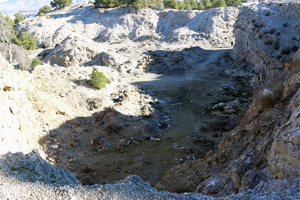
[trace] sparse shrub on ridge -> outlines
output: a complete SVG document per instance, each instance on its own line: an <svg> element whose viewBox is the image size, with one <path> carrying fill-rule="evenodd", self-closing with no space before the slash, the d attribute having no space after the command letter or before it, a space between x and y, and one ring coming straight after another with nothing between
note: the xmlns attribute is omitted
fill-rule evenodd
<svg viewBox="0 0 300 200"><path fill-rule="evenodd" d="M38 65L42 62L40 59L36 58L35 57L32 61L31 65L32 67L36 67Z"/></svg>
<svg viewBox="0 0 300 200"><path fill-rule="evenodd" d="M121 7L130 6L136 9L147 8L161 8L159 9L166 8L180 10L202 10L219 7L233 6L237 7L238 6L242 6L241 1L239 0L203 0L199 3L195 0L140 0L95 0L94 4L95 8L108 8Z"/></svg>
<svg viewBox="0 0 300 200"><path fill-rule="evenodd" d="M42 6L39 10L38 16L41 16L42 12L44 14L50 12L51 11L51 7L47 5L46 6Z"/></svg>
<svg viewBox="0 0 300 200"><path fill-rule="evenodd" d="M54 0L50 2L51 7L55 8L57 9L62 8L66 6L69 6L73 3L72 0Z"/></svg>
<svg viewBox="0 0 300 200"><path fill-rule="evenodd" d="M108 81L108 80L104 74L102 72L94 71L92 74L92 76L89 82L90 84L91 85L99 89L100 89L104 88L106 84Z"/></svg>

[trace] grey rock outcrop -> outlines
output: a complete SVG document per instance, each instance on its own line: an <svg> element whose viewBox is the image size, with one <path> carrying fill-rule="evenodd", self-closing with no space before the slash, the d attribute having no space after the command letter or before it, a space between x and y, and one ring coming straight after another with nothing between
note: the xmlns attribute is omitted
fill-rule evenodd
<svg viewBox="0 0 300 200"><path fill-rule="evenodd" d="M57 65L66 67L71 66L76 66L87 63L90 64L108 66L117 66L125 61L115 53L108 51L106 47L87 38L79 34L72 33L47 56L43 61L52 65L56 64Z"/></svg>
<svg viewBox="0 0 300 200"><path fill-rule="evenodd" d="M137 11L131 8L101 9L94 9L93 6L83 6L82 8L76 7L70 7L52 12L46 16L33 19L28 19L16 27L16 29L27 32L36 39L38 46L49 45L53 47L57 44L59 44L73 32L80 34L97 42L106 42L115 43L126 40L137 42L141 42L147 40L157 40L163 42L190 43L196 46L219 46L217 47L231 46L234 41L234 37L232 33L233 25L239 12L237 8L230 7L207 10L208 11L185 11L165 10L143 9Z"/></svg>
<svg viewBox="0 0 300 200"><path fill-rule="evenodd" d="M299 29L300 25L298 20L300 4L260 4L258 5L242 8L237 21L234 26L234 29L236 40L232 53L232 57L236 60L244 60L252 65L254 71L259 72L262 77L282 76L287 73L284 67L284 63L289 61L291 55L300 45L300 41L298 37Z"/></svg>

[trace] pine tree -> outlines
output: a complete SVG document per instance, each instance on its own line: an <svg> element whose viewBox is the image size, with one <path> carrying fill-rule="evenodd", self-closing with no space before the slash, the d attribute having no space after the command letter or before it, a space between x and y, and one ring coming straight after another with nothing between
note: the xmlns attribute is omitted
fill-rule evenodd
<svg viewBox="0 0 300 200"><path fill-rule="evenodd" d="M164 6L165 8L176 9L178 10L179 9L178 2L175 0L165 0L164 2Z"/></svg>
<svg viewBox="0 0 300 200"><path fill-rule="evenodd" d="M58 9L66 6L69 6L73 3L72 0L54 0L50 2L51 7Z"/></svg>
<svg viewBox="0 0 300 200"><path fill-rule="evenodd" d="M183 1L178 1L179 10L185 10L186 5L185 4Z"/></svg>
<svg viewBox="0 0 300 200"><path fill-rule="evenodd" d="M206 9L203 3L200 3L198 9L201 10L205 10Z"/></svg>
<svg viewBox="0 0 300 200"><path fill-rule="evenodd" d="M30 35L29 36L27 32L23 32L21 38L16 38L15 41L16 44L23 47L24 49L29 50L34 50L36 47L36 43L35 39L33 39Z"/></svg>
<svg viewBox="0 0 300 200"><path fill-rule="evenodd" d="M227 6L225 0L212 0L212 4L214 8L221 7L226 7Z"/></svg>
<svg viewBox="0 0 300 200"><path fill-rule="evenodd" d="M51 7L47 5L45 6L44 6L39 9L39 13L37 14L43 13L45 13L43 14L47 13L51 11Z"/></svg>
<svg viewBox="0 0 300 200"><path fill-rule="evenodd" d="M210 0L203 0L203 4L206 10L207 9L212 8L212 4Z"/></svg>
<svg viewBox="0 0 300 200"><path fill-rule="evenodd" d="M197 10L198 8L198 4L196 0L190 0L190 4L192 8L192 10Z"/></svg>
<svg viewBox="0 0 300 200"><path fill-rule="evenodd" d="M162 9L164 8L164 5L163 0L157 0L157 8Z"/></svg>
<svg viewBox="0 0 300 200"><path fill-rule="evenodd" d="M23 14L21 13L16 13L15 15L14 13L15 19L15 24L17 24L23 21L24 21L25 18Z"/></svg>
<svg viewBox="0 0 300 200"><path fill-rule="evenodd" d="M190 2L187 0L184 1L185 5L185 10L192 10L192 8Z"/></svg>
<svg viewBox="0 0 300 200"><path fill-rule="evenodd" d="M237 7L238 6L242 6L241 0L226 0L227 7L228 6L232 6Z"/></svg>

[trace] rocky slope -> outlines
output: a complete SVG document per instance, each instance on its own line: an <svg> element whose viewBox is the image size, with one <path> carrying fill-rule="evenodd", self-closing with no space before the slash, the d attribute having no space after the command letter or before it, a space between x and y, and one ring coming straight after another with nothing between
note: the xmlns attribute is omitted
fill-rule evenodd
<svg viewBox="0 0 300 200"><path fill-rule="evenodd" d="M184 44L188 43L194 46L214 46L218 47L231 46L234 39L231 31L236 18L238 14L238 10L232 7L215 9L204 11L188 11L162 10L144 9L136 11L130 8L123 8L103 10L104 9L94 9L93 6L87 6L81 7L75 6L58 10L44 17L33 19L28 19L21 23L16 29L25 30L36 39L38 45L55 46L60 43L73 32L78 33L96 42L117 43L129 41L140 42L152 40L162 43L167 42L173 42L177 44Z"/></svg>
<svg viewBox="0 0 300 200"><path fill-rule="evenodd" d="M261 4L260 5L242 9L235 25L236 42L232 52L233 57L238 65L247 67L246 63L250 64L249 69L257 73L252 82L253 94L252 104L241 123L231 133L224 133L224 138L220 144L217 152L207 154L206 158L179 166L168 172L157 187L175 191L179 187L187 189L197 187L197 191L201 193L219 196L223 196L229 193L244 192L250 189L260 193L280 192L287 194L299 195L299 188L295 185L298 180L299 152L297 135L299 127L297 122L298 110L299 64L299 34L300 30L299 21L299 4ZM172 184L174 181L177 185Z"/></svg>
<svg viewBox="0 0 300 200"><path fill-rule="evenodd" d="M299 43L299 4L261 4L256 6L238 9L234 8L221 8L204 11L184 11L144 9L135 11L130 8L106 9L94 9L90 6L64 8L42 17L24 20L16 29L26 31L37 39L41 48L34 53L45 62L34 68L30 73L16 70L0 56L1 119L0 130L1 147L0 198L47 199L61 198L73 199L215 199L204 195L227 196L219 199L271 199L294 198L299 195L298 134L299 93L298 89L300 52L297 47ZM157 184L157 177L162 178L155 188L175 192L197 192L202 194L189 193L177 194L156 191L135 175L115 184L97 185L100 181L118 180L136 172ZM87 83L94 69L102 72L109 78L109 83L103 90L96 90ZM241 115L243 108L249 106L249 82L244 80L251 73L256 73L250 82L254 92L251 107L235 129L230 128ZM228 57L228 50L213 48L230 46L236 43L231 53L235 63ZM73 172L54 167L53 164ZM82 186L78 179L84 184L94 186ZM217 118L222 121L209 121ZM139 82L140 88L133 83ZM149 158L144 154L153 154ZM149 171L151 177L143 171ZM165 168L176 165L173 169Z"/></svg>

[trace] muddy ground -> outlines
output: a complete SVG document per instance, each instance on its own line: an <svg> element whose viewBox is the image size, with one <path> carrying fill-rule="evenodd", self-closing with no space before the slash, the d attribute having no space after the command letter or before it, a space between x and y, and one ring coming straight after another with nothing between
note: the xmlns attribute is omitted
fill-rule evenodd
<svg viewBox="0 0 300 200"><path fill-rule="evenodd" d="M134 174L138 175L153 186L158 183L166 171L183 162L204 157L207 152L216 150L218 144L222 139L222 134L231 130L250 103L251 99L248 76L248 72L236 69L229 55L232 49L215 49L207 50L196 47L192 47L178 51L151 51L143 54L148 60L145 69L145 73L123 79L119 82L128 83L135 88L142 98L153 99L148 102L151 107L146 114L136 116L119 112L117 108L129 97L125 94L112 97L113 104L101 110L96 109L91 116L76 117L63 123L57 128L50 130L50 133L40 140L49 161L64 169L68 169L75 174L83 184L96 184L113 183ZM97 102L89 102L90 110L97 107ZM86 83L78 85L88 87Z"/></svg>

